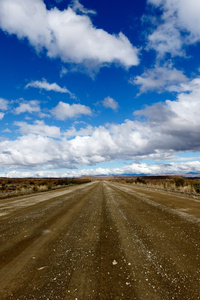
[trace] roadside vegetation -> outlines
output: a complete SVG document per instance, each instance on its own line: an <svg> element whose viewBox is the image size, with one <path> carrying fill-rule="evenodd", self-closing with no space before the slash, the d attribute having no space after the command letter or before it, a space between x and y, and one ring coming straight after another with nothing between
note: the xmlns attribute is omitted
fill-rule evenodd
<svg viewBox="0 0 200 300"><path fill-rule="evenodd" d="M117 177L113 180L116 182L123 183L127 183L140 186L144 186L152 188L161 189L170 191L174 191L192 194L199 194L200 196L200 178L192 178L177 176L144 176L138 177L135 176L131 177Z"/></svg>
<svg viewBox="0 0 200 300"><path fill-rule="evenodd" d="M47 191L52 189L56 189L63 188L70 185L74 185L86 183L90 182L90 180L89 179L81 178L75 179L77 178L67 178L63 179L51 178L22 178L18 179L18 178L14 179L10 178L0 178L0 199L4 198L23 195L25 194L29 194L39 192Z"/></svg>

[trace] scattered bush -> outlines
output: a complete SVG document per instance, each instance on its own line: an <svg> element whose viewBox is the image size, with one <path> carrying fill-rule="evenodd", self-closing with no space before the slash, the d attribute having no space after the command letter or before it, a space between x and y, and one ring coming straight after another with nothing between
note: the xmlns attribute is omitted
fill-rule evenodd
<svg viewBox="0 0 200 300"><path fill-rule="evenodd" d="M176 187L183 187L185 185L185 181L184 178L180 177L181 178L174 178L174 180Z"/></svg>
<svg viewBox="0 0 200 300"><path fill-rule="evenodd" d="M34 191L32 192L37 192L38 190L38 186L36 185L34 185L32 189Z"/></svg>
<svg viewBox="0 0 200 300"><path fill-rule="evenodd" d="M4 197L27 194L40 191L40 192L63 187L70 185L78 184L82 184L91 182L91 180L90 179L82 178L0 178L0 190L1 192L0 197Z"/></svg>
<svg viewBox="0 0 200 300"><path fill-rule="evenodd" d="M47 185L48 190L52 189L53 186L52 183L49 182Z"/></svg>
<svg viewBox="0 0 200 300"><path fill-rule="evenodd" d="M194 189L196 193L200 193L200 182L198 181L193 181L191 184Z"/></svg>
<svg viewBox="0 0 200 300"><path fill-rule="evenodd" d="M122 176L116 177L112 180L115 182L122 183L126 183L141 184L141 185L145 184L147 187L159 189L164 189L170 191L177 191L185 193L193 193L200 194L200 178L195 178L176 176L165 175L163 176L145 176L141 177L131 176Z"/></svg>
<svg viewBox="0 0 200 300"><path fill-rule="evenodd" d="M4 183L2 183L2 191L6 190L6 184Z"/></svg>
<svg viewBox="0 0 200 300"><path fill-rule="evenodd" d="M146 180L140 177L136 177L138 178L135 180L136 185L138 183L144 184L147 184Z"/></svg>

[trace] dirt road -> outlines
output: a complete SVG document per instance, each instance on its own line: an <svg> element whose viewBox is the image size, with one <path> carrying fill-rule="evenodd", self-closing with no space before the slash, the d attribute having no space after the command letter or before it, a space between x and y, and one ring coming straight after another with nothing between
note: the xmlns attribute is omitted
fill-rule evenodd
<svg viewBox="0 0 200 300"><path fill-rule="evenodd" d="M0 201L0 299L76 299L80 300L95 299L125 299L158 300L172 299L181 300L200 300L200 199L145 189L129 185L117 184L106 182L95 182L76 187L71 187L64 190L54 191L31 196Z"/></svg>

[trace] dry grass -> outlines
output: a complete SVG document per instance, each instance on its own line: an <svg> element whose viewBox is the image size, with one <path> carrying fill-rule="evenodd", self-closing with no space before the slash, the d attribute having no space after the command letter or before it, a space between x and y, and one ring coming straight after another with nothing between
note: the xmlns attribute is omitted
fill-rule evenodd
<svg viewBox="0 0 200 300"><path fill-rule="evenodd" d="M69 185L86 183L91 181L88 179L75 179L69 178L65 179L49 178L23 178L18 179L4 178L0 178L0 198L4 198L16 196L33 193L46 191L48 190L61 188Z"/></svg>
<svg viewBox="0 0 200 300"><path fill-rule="evenodd" d="M171 191L175 191L184 193L195 194L200 194L200 178L190 178L178 176L143 176L139 177L134 176L130 177L116 177L114 180L115 182L126 183L137 185L144 186L144 185L151 188L161 189Z"/></svg>

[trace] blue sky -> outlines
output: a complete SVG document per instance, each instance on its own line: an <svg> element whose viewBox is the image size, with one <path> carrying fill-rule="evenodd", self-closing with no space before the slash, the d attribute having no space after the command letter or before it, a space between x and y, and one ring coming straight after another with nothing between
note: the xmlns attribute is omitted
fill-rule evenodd
<svg viewBox="0 0 200 300"><path fill-rule="evenodd" d="M200 120L200 62L199 58L200 42L200 0L166 0L130 1L55 0L0 0L0 176L20 177L33 176L62 176L144 174L200 174L200 140L199 136Z"/></svg>

